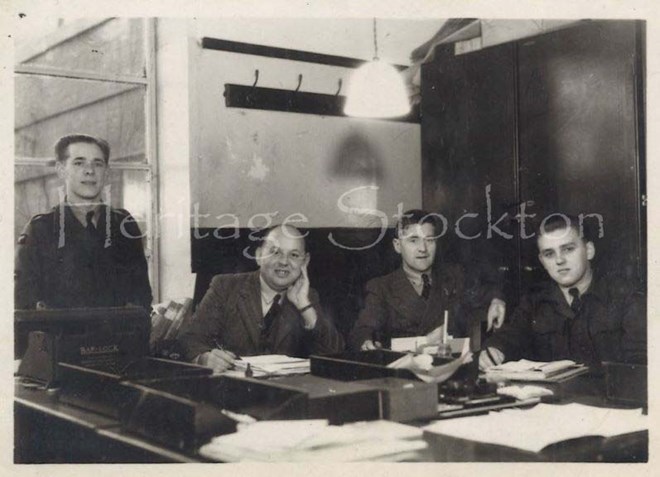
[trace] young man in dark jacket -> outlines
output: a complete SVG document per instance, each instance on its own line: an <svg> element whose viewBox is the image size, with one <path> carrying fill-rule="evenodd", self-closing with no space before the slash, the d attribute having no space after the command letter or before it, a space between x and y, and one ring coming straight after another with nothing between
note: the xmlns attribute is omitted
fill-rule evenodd
<svg viewBox="0 0 660 477"><path fill-rule="evenodd" d="M594 243L583 236L579 220L559 213L546 219L539 229L537 239L540 261L552 280L538 285L522 299L519 306L502 329L485 342L479 361L481 370L502 362L524 358L539 361L569 359L598 368L602 361L617 361L639 363L646 363L646 307L644 295L627 281L610 276L597 276L590 263L596 252Z"/></svg>
<svg viewBox="0 0 660 477"><path fill-rule="evenodd" d="M32 218L18 239L15 261L15 309L96 307L138 305L148 309L151 305L152 295L140 229L134 219L126 210L113 208L101 200L103 188L110 174L109 167L110 146L103 139L81 134L75 134L61 137L55 146L57 173L64 183L66 191L65 199L50 211Z"/></svg>

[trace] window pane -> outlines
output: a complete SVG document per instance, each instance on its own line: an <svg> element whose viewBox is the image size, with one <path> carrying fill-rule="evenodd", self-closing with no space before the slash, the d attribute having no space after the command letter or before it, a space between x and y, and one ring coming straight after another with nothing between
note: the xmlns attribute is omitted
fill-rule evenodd
<svg viewBox="0 0 660 477"><path fill-rule="evenodd" d="M144 30L144 21L140 19L119 18L121 19L73 20L56 19L55 23L35 26L19 21L16 42L16 60L18 64L45 66L61 70L128 75L139 77L145 77Z"/></svg>
<svg viewBox="0 0 660 477"><path fill-rule="evenodd" d="M58 138L64 135L74 133L83 133L107 139L111 147L111 162L145 162L145 86L33 75L17 74L15 84L15 149L17 157L40 158L53 158L53 145Z"/></svg>

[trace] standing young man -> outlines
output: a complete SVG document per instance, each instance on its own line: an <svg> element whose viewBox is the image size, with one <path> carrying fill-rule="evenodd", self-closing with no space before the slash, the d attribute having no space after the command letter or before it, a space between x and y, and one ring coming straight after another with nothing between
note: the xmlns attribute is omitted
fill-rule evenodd
<svg viewBox="0 0 660 477"><path fill-rule="evenodd" d="M525 358L540 361L569 359L598 368L603 360L646 363L646 308L643 294L626 281L616 277L597 276L590 264L596 253L595 244L583 236L578 218L555 213L546 219L538 229L537 242L540 261L551 279L537 286L524 297L506 325L485 342L479 361L480 368L485 369L502 362Z"/></svg>
<svg viewBox="0 0 660 477"><path fill-rule="evenodd" d="M18 239L15 262L15 309L123 306L129 304L149 307L152 299L147 266L142 244L142 235L133 217L125 210L113 208L102 202L101 195L109 175L110 146L103 139L75 133L60 138L55 145L56 166L58 175L65 184L66 198L49 212L37 215L31 219Z"/></svg>
<svg viewBox="0 0 660 477"><path fill-rule="evenodd" d="M389 346L392 338L424 335L434 332L432 336L439 339L444 321L444 311L448 311L450 324L448 330L450 334L466 336L472 319L481 319L479 310L488 307L488 311L482 313L488 321L488 327L499 327L504 320L505 305L496 285L480 286L479 290L467 289L466 274L461 266L454 264L435 264L438 229L435 216L425 211L416 209L405 212L397 224L392 246L402 259L401 267L388 275L370 280L366 286L365 304L351 333L350 348L366 350Z"/></svg>

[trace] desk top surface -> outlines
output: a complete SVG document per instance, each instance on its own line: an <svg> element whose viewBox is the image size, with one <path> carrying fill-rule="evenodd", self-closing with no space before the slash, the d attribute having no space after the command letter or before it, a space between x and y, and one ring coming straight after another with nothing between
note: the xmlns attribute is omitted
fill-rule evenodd
<svg viewBox="0 0 660 477"><path fill-rule="evenodd" d="M121 432L120 421L58 402L56 391L25 387L17 381L15 387L15 404L46 415L92 430L100 436L120 441L125 444L137 447L173 462L193 462L200 461L199 455L185 454L171 450L142 438ZM517 461L536 460L565 461L577 460L582 461L603 460L603 441L594 439L577 441L568 445L557 445L547 453L532 454L490 445L478 445L470 442L425 435L429 448L428 452L420 453L410 459L417 461ZM612 407L606 403L602 393L602 379L591 377L580 377L562 388L562 403L579 402L583 404ZM648 453L648 433L618 440L607 444L617 450L623 450L623 457L612 457L627 460L633 454L632 461L644 460ZM421 422L414 424L421 425L426 424Z"/></svg>

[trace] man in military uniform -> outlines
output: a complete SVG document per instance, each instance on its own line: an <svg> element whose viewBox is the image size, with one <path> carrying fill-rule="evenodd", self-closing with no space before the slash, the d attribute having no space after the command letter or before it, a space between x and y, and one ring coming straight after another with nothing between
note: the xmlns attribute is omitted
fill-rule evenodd
<svg viewBox="0 0 660 477"><path fill-rule="evenodd" d="M80 134L61 137L55 145L57 175L65 182L66 198L49 212L33 217L18 239L15 261L15 309L123 306L129 304L149 307L152 299L147 266L142 244L142 235L133 217L125 210L113 208L101 201L101 194L109 174L110 146L102 139Z"/></svg>
<svg viewBox="0 0 660 477"><path fill-rule="evenodd" d="M578 218L562 214L554 214L545 219L538 230L537 242L540 261L551 279L537 284L526 294L506 325L485 342L479 361L480 368L484 370L506 361L529 359L536 361L551 361L569 359L589 365L593 371L598 371L603 361L646 363L647 348L645 295L634 284L613 274L596 273L591 263L596 253L595 244L584 231Z"/></svg>

